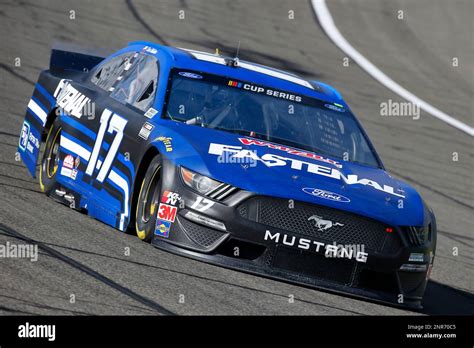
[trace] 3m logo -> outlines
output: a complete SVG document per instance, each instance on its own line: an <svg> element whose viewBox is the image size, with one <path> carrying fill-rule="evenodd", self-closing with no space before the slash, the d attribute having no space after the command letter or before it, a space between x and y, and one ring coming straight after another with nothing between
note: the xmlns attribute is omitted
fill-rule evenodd
<svg viewBox="0 0 474 348"><path fill-rule="evenodd" d="M162 203L160 203L158 213L158 218L164 220L172 222L176 221L175 220L176 215L177 211L177 207L173 207L173 206Z"/></svg>

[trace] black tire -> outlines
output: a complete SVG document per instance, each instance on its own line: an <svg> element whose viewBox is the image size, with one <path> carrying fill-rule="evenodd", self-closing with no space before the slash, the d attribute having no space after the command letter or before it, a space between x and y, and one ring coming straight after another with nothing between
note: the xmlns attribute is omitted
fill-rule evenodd
<svg viewBox="0 0 474 348"><path fill-rule="evenodd" d="M56 119L51 126L46 139L45 146L42 158L40 168L39 179L41 191L49 195L54 186L56 182L57 171L58 167L59 155L59 147L61 131L61 125L59 119Z"/></svg>
<svg viewBox="0 0 474 348"><path fill-rule="evenodd" d="M147 242L151 241L154 234L157 216L157 213L160 200L161 190L162 167L161 156L157 155L150 163L141 184L136 206L135 227L138 238Z"/></svg>

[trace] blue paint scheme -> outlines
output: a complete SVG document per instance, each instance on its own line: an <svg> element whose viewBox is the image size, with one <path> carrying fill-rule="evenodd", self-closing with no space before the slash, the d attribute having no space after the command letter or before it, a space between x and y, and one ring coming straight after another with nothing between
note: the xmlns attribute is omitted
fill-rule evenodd
<svg viewBox="0 0 474 348"><path fill-rule="evenodd" d="M57 177L58 182L74 189L77 193L81 194L81 202L80 207L88 209L88 214L117 228L116 215L124 211L124 202L118 200L111 195L103 188L97 189L91 185L87 185L81 180L85 172L79 171L75 180L65 176L60 175L63 163L60 160L58 171L59 175ZM85 143L63 131L62 136L70 140L83 147L90 152L93 150ZM127 182L129 191L131 187L126 175L114 166L110 169L113 170ZM65 154L71 154L74 158L78 155L62 147L60 147L60 151ZM119 187L108 178L106 181L116 188L119 193L123 190ZM81 156L81 162L87 166L88 160ZM63 117L63 122L67 123L72 119L69 117ZM99 155L98 160L104 161L103 157Z"/></svg>
<svg viewBox="0 0 474 348"><path fill-rule="evenodd" d="M218 163L217 156L208 154L209 142L237 146L256 151L258 156L269 153L334 168L331 164L289 154L280 150L257 146L245 146L237 139L242 136L221 131L204 128L166 120L159 120L162 125L160 135L172 138L174 151L165 155L177 165L183 166L199 173L246 190L263 195L273 196L319 204L345 210L376 219L391 225L406 225L423 226L424 210L420 195L411 186L393 178L383 170L348 162L335 158L330 158L343 164L340 170L346 177L350 174L357 174L359 178L371 179L382 185L388 185L393 187L397 194L397 188L404 190L403 209L398 209L399 197L377 190L370 186L359 184L345 186L343 181L299 170L291 169L290 165L274 167L268 167L261 163L245 169L238 163ZM350 202L340 203L316 197L303 192L304 187L317 188L333 192L349 198ZM291 178L295 175L299 176L297 180Z"/></svg>
<svg viewBox="0 0 474 348"><path fill-rule="evenodd" d="M39 152L39 148L35 146L34 147L28 138L24 148L19 144L18 151L22 160L33 177L37 176L36 175L36 165L37 159ZM29 135L28 137L32 136L40 141L41 141L41 130L34 126L30 120L25 119L25 123L29 125ZM38 120L40 119L28 108L27 114L33 117Z"/></svg>
<svg viewBox="0 0 474 348"><path fill-rule="evenodd" d="M164 104L170 71L174 68L188 69L194 72L201 72L222 75L236 80L247 81L319 99L331 103L338 103L348 108L339 92L330 86L320 82L312 81L313 86L320 86L314 90L298 84L271 76L242 68L234 68L193 58L188 52L175 48L163 46L148 42L134 42L104 60L106 62L113 57L131 51L138 51L156 56L159 62L160 70L157 92L153 106L159 112L151 119L143 117L142 122L150 122L155 126L149 136L147 146L154 146L169 160L177 166L184 166L192 170L215 179L258 194L285 198L319 204L345 210L376 219L391 225L406 225L423 226L424 217L424 205L420 196L412 187L401 181L393 178L382 168L375 168L342 161L336 158L331 159L342 163L341 173L345 175L356 174L360 178L372 180L381 185L392 186L396 192L404 191L403 208L399 208L399 197L377 190L371 186L359 184L347 185L341 180L310 173L305 170L292 169L289 165L274 167L268 167L261 163L254 167L243 168L240 164L228 164L218 163L217 156L208 154L210 142L228 145L240 146L256 151L259 156L269 153L334 168L331 164L289 154L280 150L256 146L246 146L239 142L238 135L177 122L161 118ZM76 181L58 174L58 181L81 194L80 206L88 209L89 214L117 228L117 214L123 213L125 209L123 201L118 200L102 188L98 189L81 181L83 172L79 172ZM306 187L317 188L345 196L350 202L337 202L307 194L302 190ZM128 180L126 175L113 166L111 168L126 180L131 196L135 177L135 165L130 161L126 161L123 153L119 152L116 158L130 171L132 182ZM91 139L95 139L96 134L73 117L64 117L63 122ZM38 103L48 115L55 106L55 98L39 83L34 87L51 103L47 107ZM34 177L38 152L31 154L19 149L23 160ZM157 139L161 136L172 138L173 152L167 152L163 143ZM67 137L91 152L91 147L64 132L63 136ZM35 136L39 136L41 130L30 124L30 130ZM144 46L156 48L156 54L143 50ZM106 180L120 192L123 190L108 179ZM110 144L103 142L103 148L107 150ZM60 148L64 153L68 153L66 149ZM87 159L80 159L86 164Z"/></svg>
<svg viewBox="0 0 474 348"><path fill-rule="evenodd" d="M35 85L35 89L39 91L49 102L50 103L48 111L49 110L50 110L56 105L56 101L54 97L50 94L48 92L43 86L38 83Z"/></svg>

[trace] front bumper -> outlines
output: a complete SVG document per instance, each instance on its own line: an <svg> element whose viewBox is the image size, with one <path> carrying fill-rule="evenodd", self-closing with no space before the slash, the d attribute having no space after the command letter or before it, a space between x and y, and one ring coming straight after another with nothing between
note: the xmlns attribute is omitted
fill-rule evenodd
<svg viewBox="0 0 474 348"><path fill-rule="evenodd" d="M165 160L162 189L179 193L181 202L175 221L171 224L168 238L154 235L152 244L157 247L178 254L214 264L290 282L411 308L420 309L428 278L429 270L433 263L436 227L432 228L425 242L414 245L401 227L392 227L392 233L372 231L380 223L347 213L347 221L360 223L355 231L328 234L308 232L308 225L292 226L309 212L322 210L328 215L328 208L294 201L293 211L287 214L295 219L289 222L282 218L282 208L288 201L270 197L260 197L248 191L236 190L221 200L205 197L193 191L181 181L178 168ZM323 244L362 245L369 247L362 250L368 254L366 262L357 261L354 252L351 257L327 257ZM215 229L184 217L188 211L225 223L225 230ZM260 210L262 205L276 211L273 215L257 216L253 212ZM412 254L423 255L422 261L408 261ZM203 197L210 202L204 211L202 205L196 203L199 199L202 203ZM413 264L418 269L400 269L405 264ZM314 243L320 243L321 248L311 247L306 249L307 243L314 247ZM346 214L336 210L336 214Z"/></svg>

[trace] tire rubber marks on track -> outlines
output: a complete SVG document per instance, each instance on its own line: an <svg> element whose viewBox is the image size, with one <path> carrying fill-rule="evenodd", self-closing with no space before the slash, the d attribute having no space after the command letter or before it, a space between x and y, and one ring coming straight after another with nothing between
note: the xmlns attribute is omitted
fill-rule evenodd
<svg viewBox="0 0 474 348"><path fill-rule="evenodd" d="M37 244L39 248L57 259L62 261L74 268L79 270L85 273L99 281L111 287L125 295L141 303L146 306L155 310L162 315L174 315L174 313L161 306L161 305L127 288L119 284L77 261L42 243L32 239L16 231L1 223L0 224L0 229L12 236L20 239L32 244Z"/></svg>

